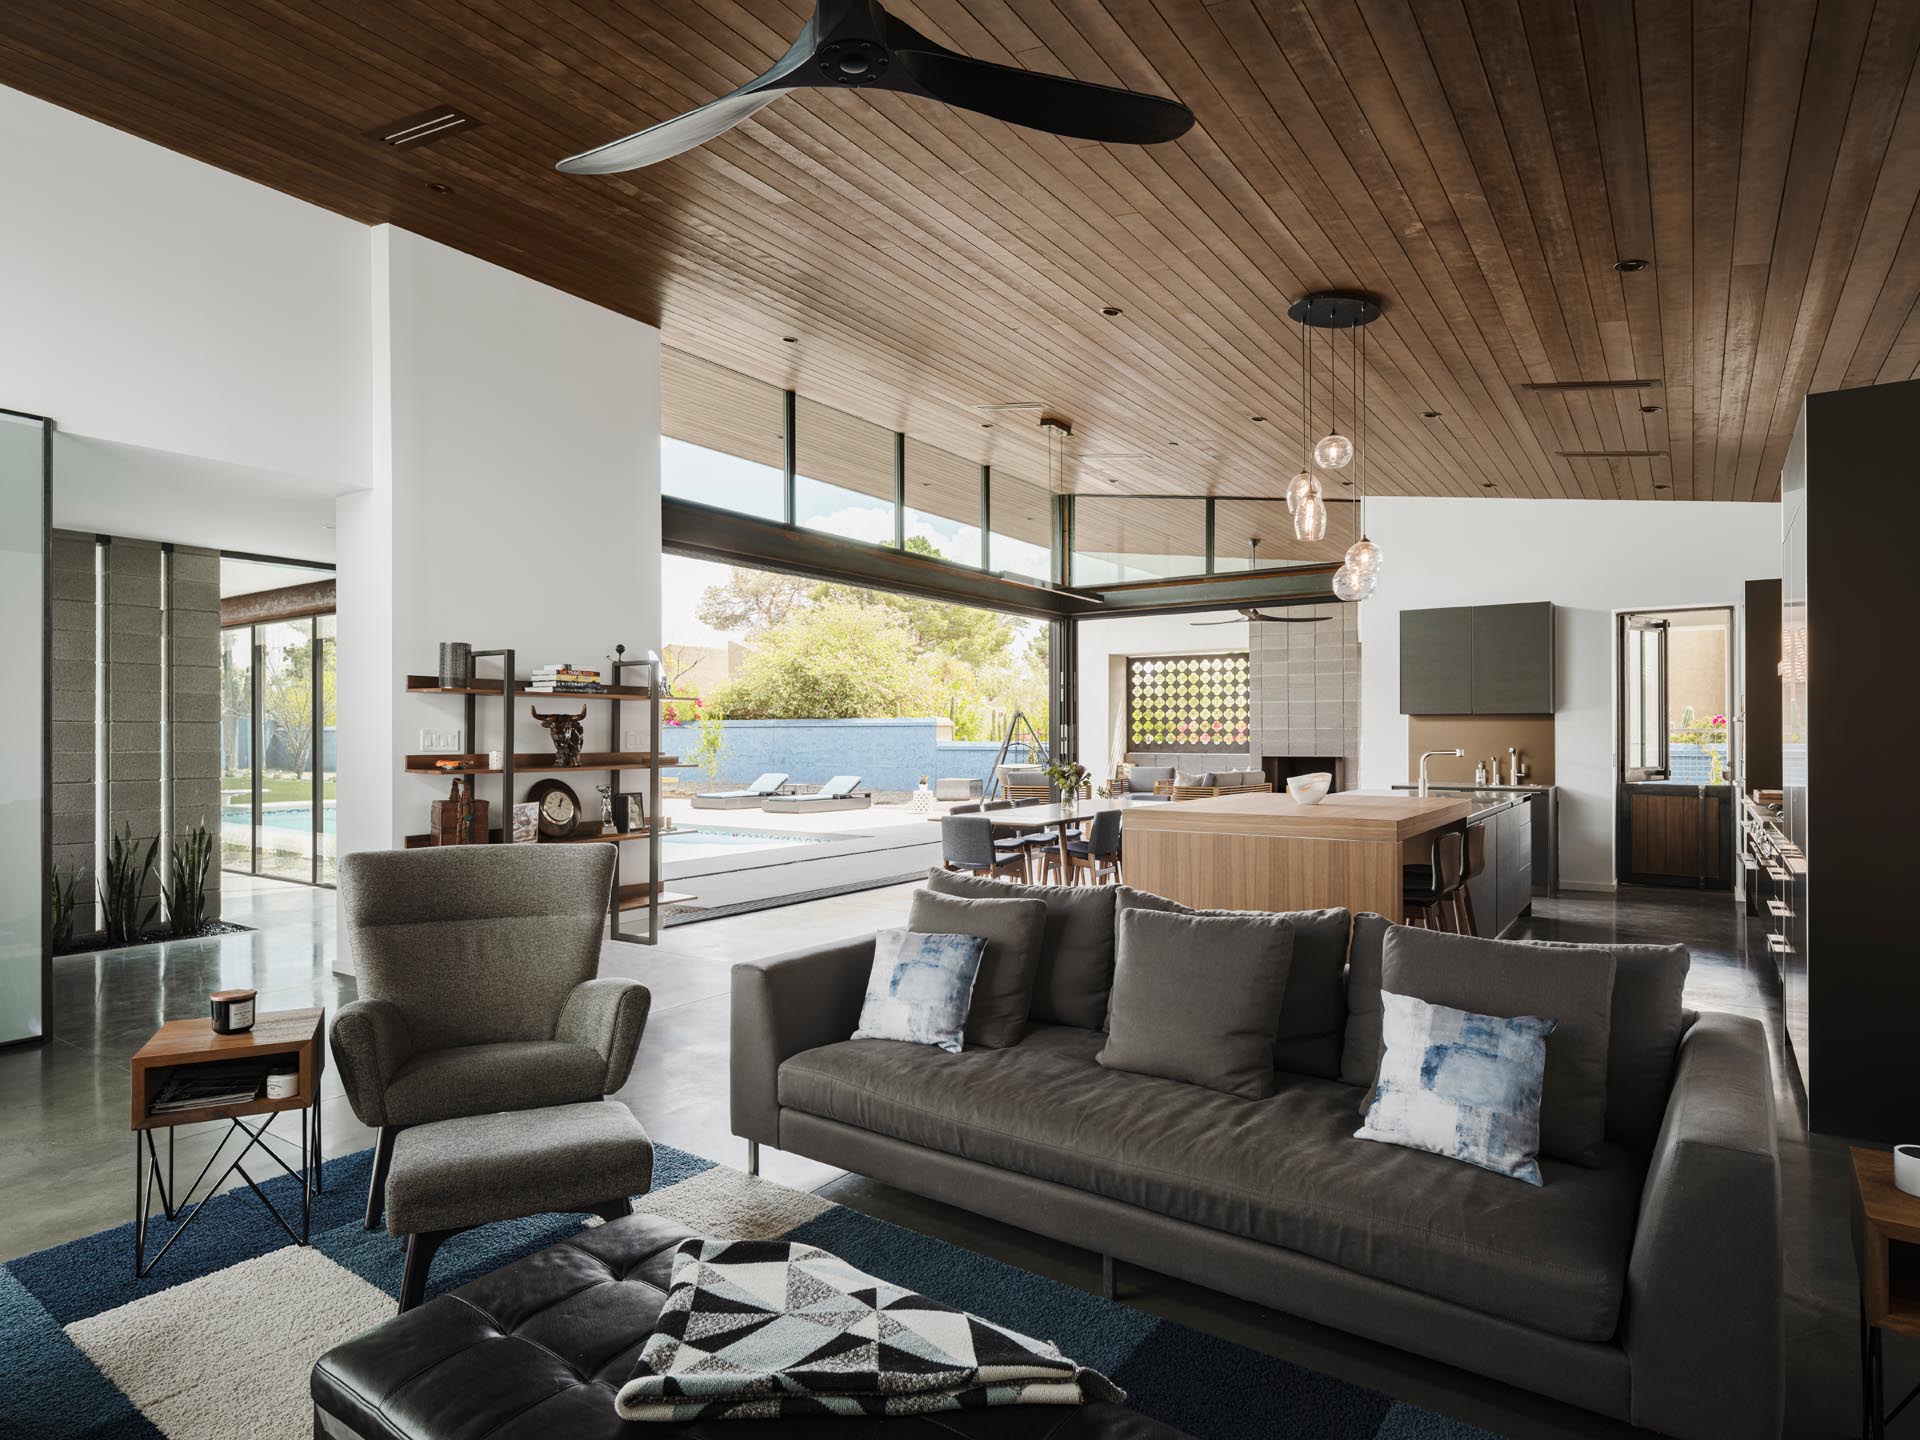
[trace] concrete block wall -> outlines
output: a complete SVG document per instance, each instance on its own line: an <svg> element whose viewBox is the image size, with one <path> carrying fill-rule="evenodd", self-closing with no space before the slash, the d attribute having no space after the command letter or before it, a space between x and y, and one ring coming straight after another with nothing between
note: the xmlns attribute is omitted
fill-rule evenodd
<svg viewBox="0 0 1920 1440"><path fill-rule="evenodd" d="M161 833L163 812L164 720L163 550L155 541L116 539L105 547L106 739L103 768L107 787L106 815L108 842L129 826L142 854L148 840ZM158 898L158 876L149 878L148 893Z"/></svg>
<svg viewBox="0 0 1920 1440"><path fill-rule="evenodd" d="M52 862L59 879L76 878L76 934L99 928L95 868L98 738L96 722L98 616L95 536L56 529L53 536L51 694L52 716Z"/></svg>
<svg viewBox="0 0 1920 1440"><path fill-rule="evenodd" d="M215 850L205 884L209 919L220 916L220 667L221 659L218 552L208 549L176 545L169 556L166 616L168 634L167 693L169 712L166 777L171 787L168 810L174 837L181 838L197 823L204 822L212 834Z"/></svg>
<svg viewBox="0 0 1920 1440"><path fill-rule="evenodd" d="M1347 788L1359 786L1360 676L1359 606L1337 603L1286 609L1289 617L1323 616L1322 624L1256 623L1249 628L1249 678L1255 753L1262 756L1335 756L1344 758Z"/></svg>

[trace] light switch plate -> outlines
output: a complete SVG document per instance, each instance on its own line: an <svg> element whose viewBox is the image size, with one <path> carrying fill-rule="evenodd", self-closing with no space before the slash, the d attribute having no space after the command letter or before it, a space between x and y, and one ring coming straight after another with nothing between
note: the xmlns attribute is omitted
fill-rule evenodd
<svg viewBox="0 0 1920 1440"><path fill-rule="evenodd" d="M460 730L442 730L422 729L419 733L419 750L423 753L462 753L462 735Z"/></svg>

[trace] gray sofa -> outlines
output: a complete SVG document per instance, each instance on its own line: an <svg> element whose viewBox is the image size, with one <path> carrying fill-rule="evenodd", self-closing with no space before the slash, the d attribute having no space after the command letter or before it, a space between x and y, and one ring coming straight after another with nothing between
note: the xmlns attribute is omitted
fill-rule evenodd
<svg viewBox="0 0 1920 1440"><path fill-rule="evenodd" d="M853 1039L874 949L869 937L733 967L730 1116L737 1136L798 1153L1023 1227L1677 1437L1773 1437L1782 1424L1784 1341L1779 1173L1769 1056L1759 1023L1725 1014L1677 1015L1663 1114L1657 1082L1639 1135L1609 1138L1596 1168L1543 1159L1540 1189L1442 1157L1353 1139L1365 1086L1352 1083L1355 1049L1377 1056L1379 950L1386 923L1369 916L1344 967L1346 912L1336 915L1332 979L1311 992L1297 955L1282 1010L1278 1093L1259 1101L1097 1065L1112 950L1102 978L1092 922L1115 888L1031 891L1050 898L1047 936L1026 1036L1012 1048L962 1051ZM937 889L994 883L934 876Z"/></svg>

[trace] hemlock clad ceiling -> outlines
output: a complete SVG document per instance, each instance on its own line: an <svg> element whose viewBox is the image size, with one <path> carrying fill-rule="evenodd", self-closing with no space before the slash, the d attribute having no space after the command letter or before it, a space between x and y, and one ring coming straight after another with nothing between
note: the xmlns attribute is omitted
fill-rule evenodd
<svg viewBox="0 0 1920 1440"><path fill-rule="evenodd" d="M1079 492L1279 496L1300 455L1300 342L1285 307L1309 289L1366 289L1387 307L1369 337L1373 493L1768 500L1805 392L1910 378L1920 365L1920 88L1913 85L1920 7L1911 0L1639 0L903 0L889 8L939 42L980 58L1179 98L1199 119L1183 139L1141 149L1062 140L891 92L798 91L688 155L621 176L568 177L556 161L719 96L768 67L811 13L791 0L20 0L0 10L0 81L361 221L391 222L659 326L668 345L1033 482L1048 476L1037 413L973 408L1033 399L1074 422L1066 481ZM444 106L473 121L398 147L381 137ZM1652 379L1643 387L1571 388L1568 384Z"/></svg>

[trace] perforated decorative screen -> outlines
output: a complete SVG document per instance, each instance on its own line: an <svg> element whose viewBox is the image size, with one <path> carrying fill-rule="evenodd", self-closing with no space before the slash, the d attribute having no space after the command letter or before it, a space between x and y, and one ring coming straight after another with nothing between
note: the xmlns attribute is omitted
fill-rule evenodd
<svg viewBox="0 0 1920 1440"><path fill-rule="evenodd" d="M1128 658L1127 699L1129 749L1139 750L1245 751L1249 744L1250 706L1248 654L1236 653Z"/></svg>

